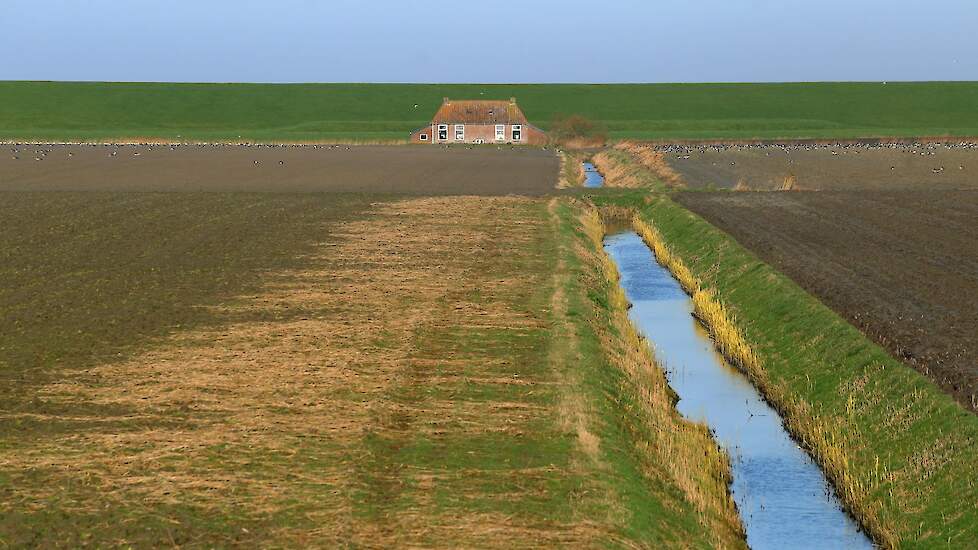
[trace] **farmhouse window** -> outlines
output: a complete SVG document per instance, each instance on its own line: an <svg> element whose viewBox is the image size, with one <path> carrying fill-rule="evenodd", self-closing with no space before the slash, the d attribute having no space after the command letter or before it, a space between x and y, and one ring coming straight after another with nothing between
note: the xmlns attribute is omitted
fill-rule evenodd
<svg viewBox="0 0 978 550"><path fill-rule="evenodd" d="M420 140L423 141L427 141L428 139L428 135L424 133L420 134Z"/></svg>
<svg viewBox="0 0 978 550"><path fill-rule="evenodd" d="M464 136L464 125L458 124L454 126L455 132L455 141L464 141L465 137Z"/></svg>
<svg viewBox="0 0 978 550"><path fill-rule="evenodd" d="M495 139L498 141L504 141L506 132L505 131L505 124L496 124L495 127Z"/></svg>
<svg viewBox="0 0 978 550"><path fill-rule="evenodd" d="M448 139L448 124L439 124L438 127L438 139L444 141Z"/></svg>
<svg viewBox="0 0 978 550"><path fill-rule="evenodd" d="M512 128L512 137L513 141L520 141L521 139L521 133L522 128L521 125L513 125Z"/></svg>

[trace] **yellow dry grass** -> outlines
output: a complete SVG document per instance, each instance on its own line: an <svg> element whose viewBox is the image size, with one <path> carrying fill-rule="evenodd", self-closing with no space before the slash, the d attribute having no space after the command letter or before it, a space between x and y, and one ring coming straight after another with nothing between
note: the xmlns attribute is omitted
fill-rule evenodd
<svg viewBox="0 0 978 550"><path fill-rule="evenodd" d="M780 191L787 191L798 190L797 179L792 173L784 178L781 184L778 189Z"/></svg>
<svg viewBox="0 0 978 550"><path fill-rule="evenodd" d="M655 181L635 168L616 161L615 156L619 152L613 150L603 150L592 157L592 162L605 179L604 186L609 187L634 188L646 188L654 185Z"/></svg>
<svg viewBox="0 0 978 550"><path fill-rule="evenodd" d="M644 145L629 141L621 141L614 147L631 155L640 165L644 167L657 177L661 181L672 187L679 188L684 188L686 184L681 174L673 168L666 159L665 155L652 149L651 146Z"/></svg>
<svg viewBox="0 0 978 550"><path fill-rule="evenodd" d="M557 188L562 189L576 187L580 187L584 183L585 176L582 164L577 155L563 150L559 151L560 165L560 175L558 179Z"/></svg>
<svg viewBox="0 0 978 550"><path fill-rule="evenodd" d="M512 360L487 351L438 348L419 339L419 335L458 332L539 330L549 325L547 317L514 302L516 290L540 287L535 275L489 269L499 253L530 255L547 219L531 214L538 206L526 198L429 198L375 204L366 218L344 223L329 242L322 242L301 271L268 273L262 293L239 297L214 312L226 322L208 329L176 333L152 350L130 360L104 364L39 389L38 397L51 403L81 401L123 412L104 421L136 423L135 427L71 433L0 451L0 466L5 471L45 471L51 476L50 495L20 491L14 480L8 502L30 507L63 493L63 510L90 514L109 504L146 508L189 503L205 514L229 513L258 520L288 513L301 502L302 523L277 525L271 536L281 545L349 543L370 546L426 544L489 544L493 546L587 544L601 530L584 517L571 524L546 523L489 509L463 514L439 507L433 489L461 477L523 476L528 480L574 473L520 468L452 472L400 466L364 446L371 438L438 437L495 434L524 435L529 422L551 413L533 400L455 400L449 391L460 383L502 387L517 385L544 388L555 381L515 378L494 373ZM99 500L72 500L68 489L81 481L97 488ZM446 387L446 396L421 400L398 399L400 392ZM589 454L598 444L583 421L575 420L572 428ZM357 506L365 497L381 511L378 517L358 517ZM414 485L411 507L392 507L402 493ZM480 498L475 484L459 498ZM583 403L567 408L577 418Z"/></svg>

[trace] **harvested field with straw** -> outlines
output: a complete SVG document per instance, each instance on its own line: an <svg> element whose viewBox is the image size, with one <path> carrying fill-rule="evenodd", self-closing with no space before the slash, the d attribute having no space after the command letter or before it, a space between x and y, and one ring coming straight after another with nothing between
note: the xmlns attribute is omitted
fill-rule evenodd
<svg viewBox="0 0 978 550"><path fill-rule="evenodd" d="M660 177L663 181L677 187L687 186L692 189L780 190L789 179L793 181L792 190L821 190L844 191L869 190L945 190L978 189L978 143L899 143L889 144L852 142L844 144L827 144L805 143L738 145L668 145L657 146L628 144L628 149L642 153L647 157L661 155L678 178Z"/></svg>
<svg viewBox="0 0 978 550"><path fill-rule="evenodd" d="M675 196L680 203L722 229L777 269L782 271L896 356L931 378L966 407L974 409L978 403L978 315L978 246L978 191L906 192L734 193L685 192Z"/></svg>
<svg viewBox="0 0 978 550"><path fill-rule="evenodd" d="M172 192L214 191L231 192L320 192L391 193L417 195L543 195L557 185L559 158L550 151L520 147L359 146L155 145L101 146L83 145L8 145L0 156L0 191L149 191Z"/></svg>
<svg viewBox="0 0 978 550"><path fill-rule="evenodd" d="M681 544L743 546L743 535L726 490L726 462L704 428L680 419L661 379L643 376L654 368L638 340L608 329L610 319L625 319L624 303L610 301L611 287L593 242L579 220L583 208L571 200L522 197L403 197L333 193L30 193L2 192L0 238L0 369L3 392L0 402L0 543L12 546L335 546L511 546Z"/></svg>

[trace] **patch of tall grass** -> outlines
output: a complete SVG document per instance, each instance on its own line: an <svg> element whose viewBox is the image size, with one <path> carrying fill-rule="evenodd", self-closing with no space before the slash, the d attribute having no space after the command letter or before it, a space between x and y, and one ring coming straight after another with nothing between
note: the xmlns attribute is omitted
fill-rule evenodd
<svg viewBox="0 0 978 550"><path fill-rule="evenodd" d="M797 180L796 175L790 174L784 178L781 184L778 189L780 191L789 191L798 190Z"/></svg>
<svg viewBox="0 0 978 550"><path fill-rule="evenodd" d="M616 144L615 148L630 154L638 163L654 174L657 178L671 187L678 188L686 187L686 184L681 174L673 168L666 159L664 154L655 150L649 146L644 146L636 142L625 140Z"/></svg>
<svg viewBox="0 0 978 550"><path fill-rule="evenodd" d="M617 148L603 150L592 157L592 162L605 178L605 187L634 188L662 188L661 183L646 170L625 161L628 153Z"/></svg>
<svg viewBox="0 0 978 550"><path fill-rule="evenodd" d="M562 189L582 186L585 180L585 175L582 163L583 161L579 153L570 152L562 149L559 153L560 163L560 175L558 181L557 188Z"/></svg>

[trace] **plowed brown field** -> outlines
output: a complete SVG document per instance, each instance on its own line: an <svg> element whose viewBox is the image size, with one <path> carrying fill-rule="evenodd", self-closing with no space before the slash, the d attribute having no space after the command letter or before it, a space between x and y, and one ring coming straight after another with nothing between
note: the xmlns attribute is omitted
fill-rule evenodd
<svg viewBox="0 0 978 550"><path fill-rule="evenodd" d="M140 146L70 145L5 145L0 158L0 191L143 191L360 192L423 195L543 195L556 186L559 159L552 152L538 149L506 147L449 148L432 146L302 146L144 145Z"/></svg>
<svg viewBox="0 0 978 550"><path fill-rule="evenodd" d="M978 393L978 250L978 191L904 192L737 193L723 192L688 192L677 194L678 201L728 233L767 262L778 268L898 357L933 379L962 403L974 409Z"/></svg>
<svg viewBox="0 0 978 550"><path fill-rule="evenodd" d="M852 190L950 190L978 188L978 146L967 144L894 144L890 145L868 144L821 145L809 144L765 144L767 145L687 146L658 147L669 164L690 188L737 188L755 190L774 190L781 187L786 178L792 177L796 189L845 191Z"/></svg>

